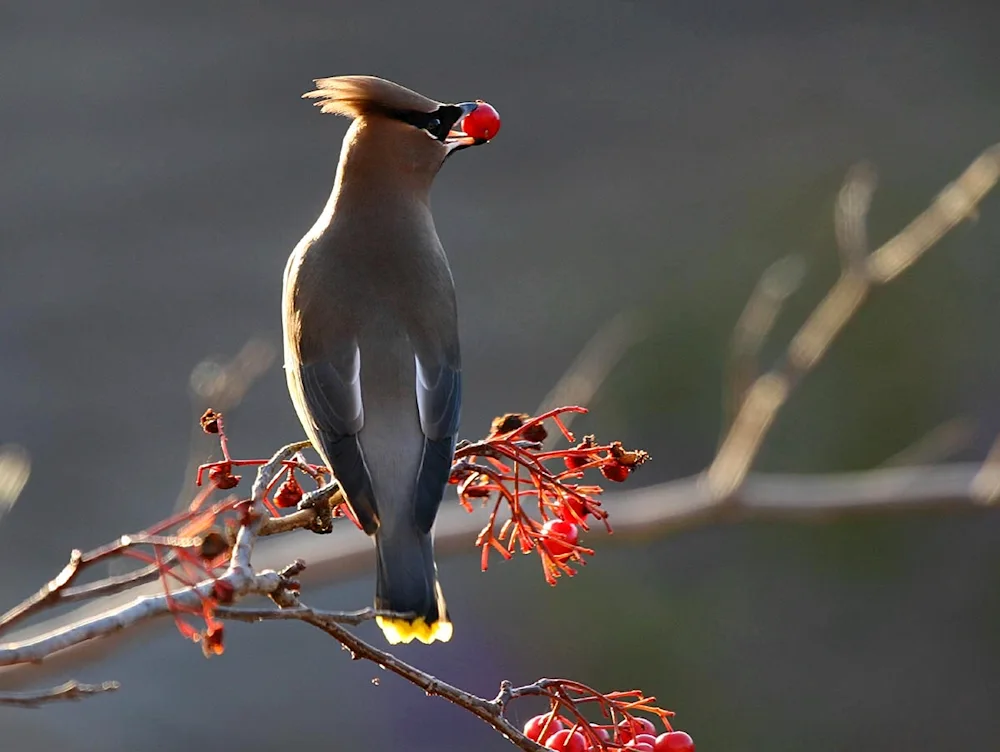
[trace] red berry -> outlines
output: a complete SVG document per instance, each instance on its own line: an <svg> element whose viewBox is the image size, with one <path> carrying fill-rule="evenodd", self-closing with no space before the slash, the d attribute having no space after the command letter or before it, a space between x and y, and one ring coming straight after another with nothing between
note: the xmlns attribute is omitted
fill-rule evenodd
<svg viewBox="0 0 1000 752"><path fill-rule="evenodd" d="M241 476L236 476L232 474L228 466L224 467L215 467L210 470L209 474L209 478L218 489L225 490L230 489L239 484Z"/></svg>
<svg viewBox="0 0 1000 752"><path fill-rule="evenodd" d="M477 139L489 140L496 136L501 124L497 111L489 104L481 100L476 100L477 108L467 115L462 121L461 126L464 133Z"/></svg>
<svg viewBox="0 0 1000 752"><path fill-rule="evenodd" d="M575 470L596 458L588 454L575 454L564 457L564 462L568 470ZM584 440L572 448L578 450L589 450L596 446L595 435L585 435Z"/></svg>
<svg viewBox="0 0 1000 752"><path fill-rule="evenodd" d="M624 745L628 748L642 749L646 752L654 752L656 740L656 738L653 734L640 733L631 741Z"/></svg>
<svg viewBox="0 0 1000 752"><path fill-rule="evenodd" d="M486 498L490 496L492 492L490 488L485 484L476 483L472 483L461 487L460 492L461 495L468 498Z"/></svg>
<svg viewBox="0 0 1000 752"><path fill-rule="evenodd" d="M280 508L287 508L296 506L301 500L303 495L303 491L301 487L294 477L290 477L281 484L273 499L275 505Z"/></svg>
<svg viewBox="0 0 1000 752"><path fill-rule="evenodd" d="M222 415L209 408L205 412L200 419L200 424L204 432L210 434L218 434L220 429L219 422L222 417Z"/></svg>
<svg viewBox="0 0 1000 752"><path fill-rule="evenodd" d="M583 520L590 513L585 503L576 497L572 496L565 496L562 501L563 508L559 510L560 517L567 522L574 522L577 520Z"/></svg>
<svg viewBox="0 0 1000 752"><path fill-rule="evenodd" d="M203 652L207 658L213 655L222 655L224 651L224 629L222 623L209 626L201 638Z"/></svg>
<svg viewBox="0 0 1000 752"><path fill-rule="evenodd" d="M524 726L523 731L526 736L534 741L538 742L544 730L547 737L565 728L564 724L559 718L555 718L550 722L546 728L545 723L550 718L549 714L542 714L529 719Z"/></svg>
<svg viewBox="0 0 1000 752"><path fill-rule="evenodd" d="M645 718L639 717L635 717L631 719L623 719L618 725L618 733L619 739L623 742L627 742L639 735L643 734L647 734L655 737L656 729L653 723Z"/></svg>
<svg viewBox="0 0 1000 752"><path fill-rule="evenodd" d="M607 479L614 482L622 482L626 480L632 469L616 460L611 460L600 466L601 474Z"/></svg>
<svg viewBox="0 0 1000 752"><path fill-rule="evenodd" d="M686 732L680 731L673 731L662 734L655 739L654 752L695 752L695 746L693 740Z"/></svg>
<svg viewBox="0 0 1000 752"><path fill-rule="evenodd" d="M604 741L611 741L611 735L607 729L601 728L592 728L592 729L598 738Z"/></svg>
<svg viewBox="0 0 1000 752"><path fill-rule="evenodd" d="M548 737L544 746L558 752L587 752L587 741L584 735L578 731L572 731L569 729L563 729Z"/></svg>
<svg viewBox="0 0 1000 752"><path fill-rule="evenodd" d="M524 429L521 434L526 441L537 443L542 443L547 439L548 435L547 430L542 423L535 423Z"/></svg>
<svg viewBox="0 0 1000 752"><path fill-rule="evenodd" d="M624 746L625 749L634 750L637 752L655 752L654 746L638 738L628 742ZM649 735L639 735L642 737L653 738Z"/></svg>
<svg viewBox="0 0 1000 752"><path fill-rule="evenodd" d="M550 520L542 527L542 533L547 539L545 543L548 550L553 556L569 555L572 551L572 546L577 544L579 537L579 530L575 524L562 520Z"/></svg>

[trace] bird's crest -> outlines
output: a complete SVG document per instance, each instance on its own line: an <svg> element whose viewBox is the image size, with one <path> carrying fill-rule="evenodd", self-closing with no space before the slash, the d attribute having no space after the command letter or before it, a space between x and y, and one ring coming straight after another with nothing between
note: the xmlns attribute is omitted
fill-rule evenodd
<svg viewBox="0 0 1000 752"><path fill-rule="evenodd" d="M440 104L418 93L393 82L373 76L352 75L315 79L316 89L305 94L303 98L316 99L315 105L320 107L322 112L335 114L353 118L376 114L391 114L416 111L426 113L434 112Z"/></svg>

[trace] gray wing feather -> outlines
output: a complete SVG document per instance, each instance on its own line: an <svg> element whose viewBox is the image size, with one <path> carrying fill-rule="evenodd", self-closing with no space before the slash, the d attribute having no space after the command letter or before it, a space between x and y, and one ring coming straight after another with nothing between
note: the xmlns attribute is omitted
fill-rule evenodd
<svg viewBox="0 0 1000 752"><path fill-rule="evenodd" d="M315 426L319 431L340 435L357 434L364 424L360 374L360 353L356 344L340 363L327 360L300 365L300 371L304 394Z"/></svg>
<svg viewBox="0 0 1000 752"><path fill-rule="evenodd" d="M416 357L416 378L417 400L420 421L423 432L428 439L435 440L453 436L457 433L460 417L462 391L461 386L461 371L446 365L427 365Z"/></svg>
<svg viewBox="0 0 1000 752"><path fill-rule="evenodd" d="M419 529L426 533L430 532L450 474L460 417L462 392L461 371L446 365L428 367L417 357L416 362L416 381L418 409L421 427L425 437L424 446L414 494L414 515Z"/></svg>
<svg viewBox="0 0 1000 752"><path fill-rule="evenodd" d="M378 526L378 513L369 473L357 434L364 425L364 413L361 394L360 367L360 354L356 345L339 361L327 360L300 365L299 370L304 400L322 447L322 451L336 478L345 491L351 506L366 532L373 535Z"/></svg>

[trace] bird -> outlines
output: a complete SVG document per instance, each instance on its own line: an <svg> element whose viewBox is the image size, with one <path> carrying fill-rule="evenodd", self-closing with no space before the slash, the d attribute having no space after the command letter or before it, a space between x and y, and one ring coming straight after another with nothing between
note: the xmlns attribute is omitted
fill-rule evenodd
<svg viewBox="0 0 1000 752"><path fill-rule="evenodd" d="M461 413L462 371L454 280L431 213L430 191L439 169L454 152L486 143L494 133L470 135L461 129L463 119L486 104L480 100L455 104L437 102L399 84L378 77L353 75L315 79L315 89L304 94L325 112L353 119L342 145L332 192L321 214L290 255L283 276L282 313L285 370L290 397L307 436L333 474L362 529L373 539L376 552L375 618L389 644L447 642L454 633L434 561L432 529L450 474Z"/></svg>

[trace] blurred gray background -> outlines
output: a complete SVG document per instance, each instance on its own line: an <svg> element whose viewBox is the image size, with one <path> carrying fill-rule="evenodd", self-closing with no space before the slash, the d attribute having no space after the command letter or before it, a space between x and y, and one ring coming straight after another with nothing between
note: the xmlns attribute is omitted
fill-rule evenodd
<svg viewBox="0 0 1000 752"><path fill-rule="evenodd" d="M254 335L278 344L280 278L285 259L327 200L345 121L321 115L298 98L315 77L351 73L381 74L443 100L487 99L502 113L504 130L492 145L451 159L435 187L436 218L460 291L466 373L465 436L478 436L496 412L533 409L602 321L626 307L639 306L651 333L615 370L579 428L648 448L655 458L633 481L642 485L696 472L710 460L719 434L724 359L733 323L762 269L788 252L803 254L809 276L779 325L768 362L837 273L831 210L842 175L855 160L869 158L881 173L870 222L873 241L886 239L1000 134L1000 6L988 2L906 3L674 2L120 2L0 3L0 441L25 445L35 466L24 495L0 526L0 597L12 605L62 566L70 547L89 548L168 514L182 484L192 417L187 385L192 368L208 355L231 357ZM603 547L583 574L550 590L532 557L479 573L477 553L440 562L457 630L448 646L401 648L399 654L446 680L491 697L500 680L566 675L606 689L640 686L674 710L701 750L990 750L1000 734L1000 515L988 511L944 516L881 516L828 525L764 524L705 528L629 546ZM471 716L398 681L348 657L320 633L290 625L230 626L226 656L210 661L168 629L74 675L81 680L120 679L125 690L83 703L0 713L3 749L504 750L504 741ZM974 431L960 458L982 458L999 427L1000 199L989 197L978 222L962 226L898 282L876 295L782 413L758 465L774 471L832 471L876 466L949 419L965 418ZM236 454L260 456L301 435L278 368L272 366L228 418ZM358 608L371 598L371 576L307 593L316 606Z"/></svg>

